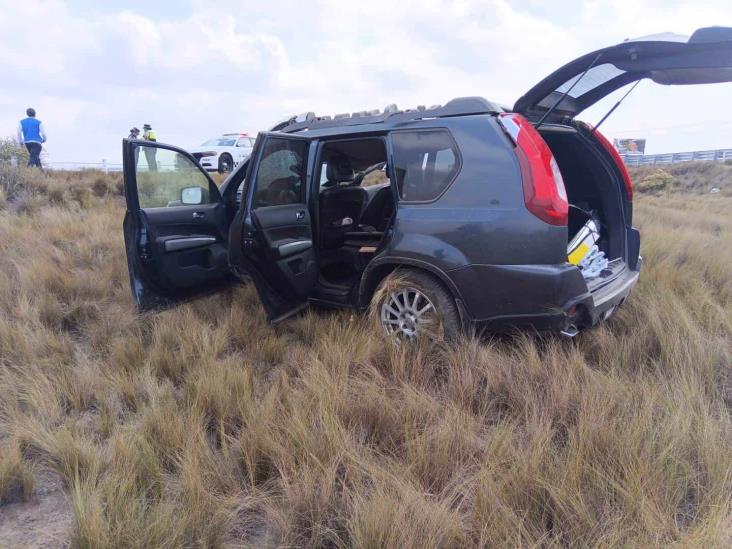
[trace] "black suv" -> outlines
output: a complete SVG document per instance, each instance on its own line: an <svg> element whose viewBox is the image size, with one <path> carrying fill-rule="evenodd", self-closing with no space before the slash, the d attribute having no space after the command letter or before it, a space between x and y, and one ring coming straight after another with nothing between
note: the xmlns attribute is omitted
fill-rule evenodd
<svg viewBox="0 0 732 549"><path fill-rule="evenodd" d="M133 297L141 309L155 308L221 288L245 275L252 278L270 321L280 321L314 301L331 306L365 309L371 304L385 331L407 337L423 334L449 338L466 329L526 326L572 334L609 316L625 299L640 276L639 233L632 226L632 183L615 148L596 129L574 119L577 114L617 89L645 78L664 84L690 84L732 81L732 28L700 28L688 39L669 34L626 42L585 55L554 72L507 109L478 97L455 99L442 106L401 111L395 107L324 118L309 114L291 118L258 136L252 155L218 187L189 153L169 145L131 140L123 141L125 191L127 203L124 231ZM590 276L568 259L568 242L591 217L598 227L597 249L605 259L601 269Z"/></svg>

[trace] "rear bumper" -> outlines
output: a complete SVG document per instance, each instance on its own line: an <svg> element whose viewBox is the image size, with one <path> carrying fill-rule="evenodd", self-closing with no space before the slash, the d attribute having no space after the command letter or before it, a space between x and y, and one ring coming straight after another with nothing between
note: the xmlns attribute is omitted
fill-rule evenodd
<svg viewBox="0 0 732 549"><path fill-rule="evenodd" d="M219 171L218 170L218 162L217 160L214 164L210 161L206 162L201 162L201 167L205 170L209 172Z"/></svg>
<svg viewBox="0 0 732 549"><path fill-rule="evenodd" d="M505 331L517 328L559 332L574 328L581 329L593 326L610 315L627 297L638 280L641 264L640 259L633 270L623 262L607 282L595 281L588 285L577 268L569 264L553 265L472 266L450 272L450 276L456 287L462 290L460 298L463 308L466 328L479 331Z"/></svg>
<svg viewBox="0 0 732 549"><path fill-rule="evenodd" d="M219 155L213 156L200 157L196 157L196 153L193 153L199 163L203 169L209 172L218 171L218 163Z"/></svg>
<svg viewBox="0 0 732 549"><path fill-rule="evenodd" d="M574 325L578 328L586 328L596 325L599 321L607 319L625 300L638 281L643 260L639 258L635 269L631 269L624 264L622 271L613 280L594 289L581 299L573 300L565 305L564 310L568 320L568 325Z"/></svg>

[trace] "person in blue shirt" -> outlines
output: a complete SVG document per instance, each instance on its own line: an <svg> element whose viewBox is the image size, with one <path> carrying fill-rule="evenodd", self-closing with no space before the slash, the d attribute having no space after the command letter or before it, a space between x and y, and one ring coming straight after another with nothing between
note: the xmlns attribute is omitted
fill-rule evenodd
<svg viewBox="0 0 732 549"><path fill-rule="evenodd" d="M41 168L40 156L42 149L42 144L46 142L47 138L44 127L42 122L36 119L36 111L32 108L26 109L27 118L20 121L17 134L18 142L25 145L29 153L28 167L35 166Z"/></svg>

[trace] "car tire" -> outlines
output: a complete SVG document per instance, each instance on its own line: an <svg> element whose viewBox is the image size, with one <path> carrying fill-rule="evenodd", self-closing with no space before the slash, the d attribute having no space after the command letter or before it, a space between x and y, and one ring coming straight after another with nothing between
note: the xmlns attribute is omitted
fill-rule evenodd
<svg viewBox="0 0 732 549"><path fill-rule="evenodd" d="M218 172L223 174L224 173L228 173L232 171L233 167L233 160L231 156L227 154L222 154L219 159L218 166Z"/></svg>
<svg viewBox="0 0 732 549"><path fill-rule="evenodd" d="M454 341L461 332L460 316L455 301L450 293L439 280L427 272L411 269L397 269L383 280L375 292L371 304L371 315L375 321L387 334L401 340L414 340L425 338L435 341Z"/></svg>

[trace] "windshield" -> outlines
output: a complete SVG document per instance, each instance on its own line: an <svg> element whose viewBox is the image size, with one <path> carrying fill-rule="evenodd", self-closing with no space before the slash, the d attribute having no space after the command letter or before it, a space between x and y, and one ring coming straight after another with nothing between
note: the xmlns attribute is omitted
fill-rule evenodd
<svg viewBox="0 0 732 549"><path fill-rule="evenodd" d="M203 143L202 146L234 146L236 139L231 137L219 137L212 139L208 140Z"/></svg>

